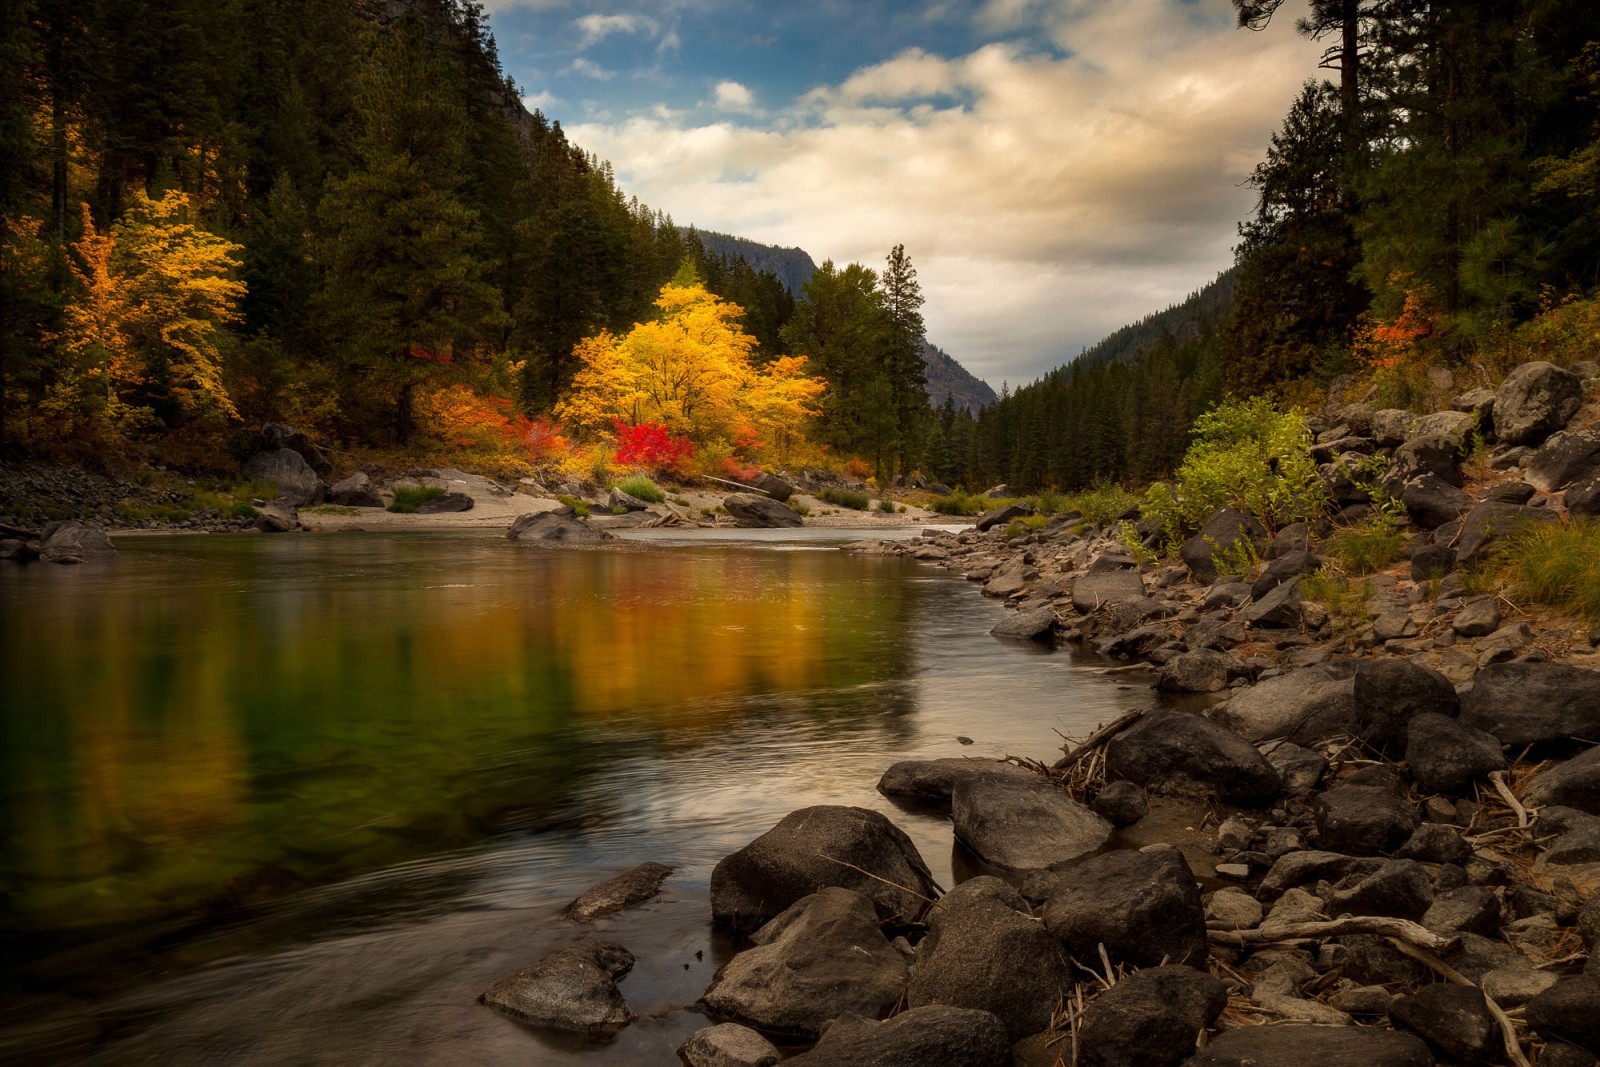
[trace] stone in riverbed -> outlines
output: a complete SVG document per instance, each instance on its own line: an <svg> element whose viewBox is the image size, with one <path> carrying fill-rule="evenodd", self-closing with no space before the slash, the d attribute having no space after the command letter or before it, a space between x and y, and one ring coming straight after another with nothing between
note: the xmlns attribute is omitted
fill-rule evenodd
<svg viewBox="0 0 1600 1067"><path fill-rule="evenodd" d="M846 1014L835 1021L814 1049L785 1062L787 1067L951 1067L1010 1067L1012 1060L1010 1044L1004 1026L988 1012L943 1006L925 1006L911 1009L885 1021L877 1022Z"/></svg>
<svg viewBox="0 0 1600 1067"><path fill-rule="evenodd" d="M1236 657L1206 648L1202 648L1180 654L1161 667L1158 679L1158 689L1176 692L1216 692L1226 688L1239 663Z"/></svg>
<svg viewBox="0 0 1600 1067"><path fill-rule="evenodd" d="M1380 746L1405 744L1409 720L1426 712L1454 717L1459 707L1456 690L1443 675L1404 659L1388 658L1358 663L1355 673L1353 692L1355 707L1354 724L1359 736Z"/></svg>
<svg viewBox="0 0 1600 1067"><path fill-rule="evenodd" d="M1418 786L1427 792L1454 793L1468 790L1474 782L1494 771L1506 769L1506 759L1499 740L1492 735L1444 714L1423 713L1410 720L1405 762Z"/></svg>
<svg viewBox="0 0 1600 1067"><path fill-rule="evenodd" d="M1390 1007L1390 1017L1393 1022L1416 1034L1452 1058L1470 1063L1493 1064L1501 1062L1505 1049L1500 1029L1488 1008L1482 990L1446 984L1435 984L1421 988L1415 995L1398 997Z"/></svg>
<svg viewBox="0 0 1600 1067"><path fill-rule="evenodd" d="M1113 960L1145 967L1169 963L1204 968L1207 953L1204 909L1192 871L1180 851L1170 848L1155 848L1150 851L1116 851L1088 858L1056 874L1042 912L1047 930L1063 942L1069 955L1084 961L1095 960L1102 943Z"/></svg>
<svg viewBox="0 0 1600 1067"><path fill-rule="evenodd" d="M713 870L710 888L713 920L746 932L756 928L797 901L827 886L856 890L875 904L880 921L915 922L936 892L932 877L909 837L882 814L865 808L823 805L794 810L763 835L720 861Z"/></svg>
<svg viewBox="0 0 1600 1067"><path fill-rule="evenodd" d="M1194 1051L1197 1035L1216 1020L1228 1002L1228 989L1220 980L1186 966L1162 966L1131 973L1095 997L1085 1010L1078 1031L1079 1064L1089 1067L1174 1067Z"/></svg>
<svg viewBox="0 0 1600 1067"><path fill-rule="evenodd" d="M1494 407L1494 424L1496 436L1502 444L1537 446L1563 427L1575 415L1582 403L1582 383L1578 377L1547 362L1537 361L1520 365L1508 375L1497 392Z"/></svg>
<svg viewBox="0 0 1600 1067"><path fill-rule="evenodd" d="M1459 535L1455 541L1458 564L1465 564L1479 560L1493 546L1504 541L1529 525L1559 523L1559 516L1550 508L1536 508L1491 501L1479 503L1462 520Z"/></svg>
<svg viewBox="0 0 1600 1067"><path fill-rule="evenodd" d="M1319 1067L1433 1067L1434 1058L1423 1041L1411 1034L1357 1026L1326 1026L1298 1023L1283 1023L1259 1026L1247 1026L1222 1032L1200 1051L1183 1062L1185 1067L1303 1067L1310 1059Z"/></svg>
<svg viewBox="0 0 1600 1067"><path fill-rule="evenodd" d="M1074 609L1081 614L1090 614L1102 607L1116 605L1128 600L1144 597L1146 592L1142 577L1137 570L1110 570L1083 575L1073 579L1071 585L1071 598Z"/></svg>
<svg viewBox="0 0 1600 1067"><path fill-rule="evenodd" d="M1254 744L1277 738L1285 738L1297 744L1312 744L1326 737L1350 730L1355 710L1354 685L1355 663L1348 661L1333 661L1328 663L1296 670L1259 683L1249 689L1239 691L1225 704L1208 712L1207 716L1238 733Z"/></svg>
<svg viewBox="0 0 1600 1067"><path fill-rule="evenodd" d="M1384 861L1378 858L1356 857L1330 851L1302 850L1286 854L1275 861L1260 883L1259 892L1263 898L1270 899L1306 883L1321 880L1336 882L1353 874L1364 877L1380 868Z"/></svg>
<svg viewBox="0 0 1600 1067"><path fill-rule="evenodd" d="M1559 1039L1600 1055L1600 1010L1600 977L1586 974L1561 979L1549 989L1528 1001L1525 1008L1528 1025L1546 1039Z"/></svg>
<svg viewBox="0 0 1600 1067"><path fill-rule="evenodd" d="M1047 606L1011 613L991 629L990 634L998 638L1013 640L1027 640L1048 643L1053 639L1058 623L1057 617L1053 608Z"/></svg>
<svg viewBox="0 0 1600 1067"><path fill-rule="evenodd" d="M1326 908L1328 915L1387 916L1415 920L1423 916L1433 901L1432 885L1424 868L1413 859L1390 860L1350 889L1336 892L1327 901Z"/></svg>
<svg viewBox="0 0 1600 1067"><path fill-rule="evenodd" d="M271 482L278 487L276 503L291 508L321 502L326 486L300 454L290 448L280 448L276 450L259 452L246 462L242 470L243 477L250 481Z"/></svg>
<svg viewBox="0 0 1600 1067"><path fill-rule="evenodd" d="M722 1023L699 1030L690 1036L678 1050L679 1057L687 1067L773 1067L780 1061L781 1055L777 1048L754 1030L736 1023Z"/></svg>
<svg viewBox="0 0 1600 1067"><path fill-rule="evenodd" d="M723 505L728 514L734 518L740 526L759 528L796 528L804 525L800 515L780 501L752 494L734 493L724 499Z"/></svg>
<svg viewBox="0 0 1600 1067"><path fill-rule="evenodd" d="M598 542L612 539L612 535L575 517L569 507L557 510L523 515L518 517L508 530L507 537L514 541L529 543L550 542Z"/></svg>
<svg viewBox="0 0 1600 1067"><path fill-rule="evenodd" d="M1124 780L1108 783L1095 797L1091 806L1093 811L1117 827L1129 826L1145 817L1148 812L1148 801L1143 788L1133 782Z"/></svg>
<svg viewBox="0 0 1600 1067"><path fill-rule="evenodd" d="M948 805L957 782L966 778L982 776L999 776L1027 782L1038 782L1039 775L1015 764L995 759L954 757L930 760L908 760L895 763L884 772L876 788L881 795Z"/></svg>
<svg viewBox="0 0 1600 1067"><path fill-rule="evenodd" d="M985 775L956 781L952 796L952 815L956 837L983 861L1003 870L1016 871L1055 867L1100 850L1107 844L1114 830L1111 825L1044 780L1026 781Z"/></svg>
<svg viewBox="0 0 1600 1067"><path fill-rule="evenodd" d="M470 510L474 507L474 501L471 496L463 492L452 491L419 503L414 512L423 515L458 513Z"/></svg>
<svg viewBox="0 0 1600 1067"><path fill-rule="evenodd" d="M626 1027L636 1017L623 999L615 984L633 968L634 958L626 948L614 942L587 939L558 950L515 975L496 984L479 998L481 1003L532 1026L583 1033L604 1034Z"/></svg>
<svg viewBox="0 0 1600 1067"><path fill-rule="evenodd" d="M1543 771L1527 786L1522 799L1525 804L1536 807L1556 805L1572 808L1592 814L1600 815L1600 747L1593 747L1574 758Z"/></svg>
<svg viewBox="0 0 1600 1067"><path fill-rule="evenodd" d="M666 878L673 872L674 868L658 863L646 862L588 889L566 907L563 912L564 917L576 922L587 922L635 906L659 894Z"/></svg>
<svg viewBox="0 0 1600 1067"><path fill-rule="evenodd" d="M1115 735L1106 745L1106 764L1109 777L1129 780L1147 788L1167 792L1213 795L1239 801L1264 800L1277 796L1282 790L1282 779L1260 752L1236 733L1194 714L1168 709L1147 711L1137 722Z"/></svg>
<svg viewBox="0 0 1600 1067"><path fill-rule="evenodd" d="M52 522L44 527L40 535L38 553L40 558L47 562L77 562L115 558L117 551L105 531L98 526L69 520Z"/></svg>
<svg viewBox="0 0 1600 1067"><path fill-rule="evenodd" d="M753 947L737 954L717 972L702 1001L713 1014L778 1034L804 1038L817 1036L827 1023L848 1012L878 1019L888 1014L906 990L907 962L882 934L873 901L851 890L829 887L801 899L753 934Z"/></svg>
<svg viewBox="0 0 1600 1067"><path fill-rule="evenodd" d="M1389 789L1371 786L1342 784L1334 787L1317 797L1315 804L1316 829L1319 842L1327 850L1354 855L1371 855L1392 850L1408 839L1419 821L1411 806Z"/></svg>
<svg viewBox="0 0 1600 1067"><path fill-rule="evenodd" d="M1012 504L983 514L975 522L975 528L980 532L986 532L994 527L1006 524L1014 519L1029 516L1035 513L1034 508L1025 504Z"/></svg>
<svg viewBox="0 0 1600 1067"><path fill-rule="evenodd" d="M384 500L372 483L368 475L363 472L357 472L334 484L329 491L331 503L341 506L364 508L384 508Z"/></svg>
<svg viewBox="0 0 1600 1067"><path fill-rule="evenodd" d="M1223 507L1210 516L1197 534L1186 541L1180 549L1180 557L1197 583L1208 585L1216 581L1219 573L1215 560L1216 555L1241 552L1247 550L1257 555L1265 548L1267 540L1266 531L1254 518L1243 514L1230 507Z"/></svg>
<svg viewBox="0 0 1600 1067"><path fill-rule="evenodd" d="M1478 671L1471 689L1462 697L1460 721L1489 733L1505 744L1514 747L1565 740L1572 737L1600 738L1600 672L1554 663L1522 662L1493 664Z"/></svg>

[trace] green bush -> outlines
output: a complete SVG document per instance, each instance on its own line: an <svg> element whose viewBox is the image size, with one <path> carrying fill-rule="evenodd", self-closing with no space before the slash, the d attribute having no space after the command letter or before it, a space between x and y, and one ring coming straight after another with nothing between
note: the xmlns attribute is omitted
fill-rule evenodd
<svg viewBox="0 0 1600 1067"><path fill-rule="evenodd" d="M1600 525L1590 521L1573 521L1559 525L1543 524L1531 525L1509 541L1501 557L1504 575L1527 600L1569 612L1591 623L1600 622Z"/></svg>
<svg viewBox="0 0 1600 1067"><path fill-rule="evenodd" d="M789 508L798 515L804 517L810 515L810 507L792 498L788 503Z"/></svg>
<svg viewBox="0 0 1600 1067"><path fill-rule="evenodd" d="M1323 553L1335 561L1345 573L1353 575L1368 575L1382 570L1403 558L1406 542L1404 531L1392 522L1379 518L1360 525L1339 530L1330 538Z"/></svg>
<svg viewBox="0 0 1600 1067"><path fill-rule="evenodd" d="M1122 515L1141 503L1140 497L1118 486L1107 485L1077 492L1063 498L1061 511L1077 510L1088 521L1097 525L1108 526L1118 521Z"/></svg>
<svg viewBox="0 0 1600 1067"><path fill-rule="evenodd" d="M826 487L817 494L824 501L854 510L867 510L872 500L866 493L852 490Z"/></svg>
<svg viewBox="0 0 1600 1067"><path fill-rule="evenodd" d="M982 498L973 496L958 490L947 496L935 498L930 505L931 510L940 514L959 516L975 516L984 512L986 501Z"/></svg>
<svg viewBox="0 0 1600 1067"><path fill-rule="evenodd" d="M896 510L895 503L891 500L887 498L881 498L876 501L875 506L880 512L893 514Z"/></svg>
<svg viewBox="0 0 1600 1067"><path fill-rule="evenodd" d="M564 494L558 496L557 500L562 504L572 509L576 517L583 518L589 517L591 513L589 505L583 501L573 496Z"/></svg>
<svg viewBox="0 0 1600 1067"><path fill-rule="evenodd" d="M666 494L645 474L635 474L621 480L616 485L617 489L640 500L652 503L660 503L666 500Z"/></svg>
<svg viewBox="0 0 1600 1067"><path fill-rule="evenodd" d="M1045 529L1051 518L1046 515L1033 515L1012 519L1006 528L1004 536L1009 539Z"/></svg>
<svg viewBox="0 0 1600 1067"><path fill-rule="evenodd" d="M446 490L436 487L399 487L394 490L394 500L386 509L391 512L405 514L414 513L420 505L444 495Z"/></svg>
<svg viewBox="0 0 1600 1067"><path fill-rule="evenodd" d="M1153 484L1142 505L1145 514L1159 522L1171 541L1199 527L1217 509L1227 505L1254 516L1270 529L1292 522L1321 518L1331 503L1311 452L1312 434L1300 414L1279 412L1267 398L1260 397L1221 405L1194 421L1194 440L1179 467L1173 485Z"/></svg>

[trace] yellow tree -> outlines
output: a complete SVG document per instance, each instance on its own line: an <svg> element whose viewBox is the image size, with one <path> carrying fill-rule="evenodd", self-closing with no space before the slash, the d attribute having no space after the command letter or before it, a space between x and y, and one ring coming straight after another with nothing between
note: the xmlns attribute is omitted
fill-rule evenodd
<svg viewBox="0 0 1600 1067"><path fill-rule="evenodd" d="M83 235L72 247L71 268L80 291L64 312L63 348L72 360L68 372L96 384L114 416L119 408L161 408L168 416L188 420L207 416L238 417L223 380L223 346L228 327L240 319L238 307L247 290L234 276L241 247L190 223L188 196L171 191L158 201L136 192L129 209L107 235L99 233L85 205Z"/></svg>

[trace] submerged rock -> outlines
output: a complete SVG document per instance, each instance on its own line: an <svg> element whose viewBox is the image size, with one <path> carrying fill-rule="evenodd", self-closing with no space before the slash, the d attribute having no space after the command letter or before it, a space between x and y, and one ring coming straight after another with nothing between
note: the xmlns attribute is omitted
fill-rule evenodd
<svg viewBox="0 0 1600 1067"><path fill-rule="evenodd" d="M585 922L629 908L650 899L659 893L666 878L673 872L674 867L652 862L646 862L592 887L570 903L563 911L563 916L577 922Z"/></svg>
<svg viewBox="0 0 1600 1067"><path fill-rule="evenodd" d="M512 524L507 533L508 539L521 542L598 542L612 539L612 535L575 517L569 508L519 516Z"/></svg>
<svg viewBox="0 0 1600 1067"><path fill-rule="evenodd" d="M39 557L47 562L80 562L113 558L118 554L108 535L99 526L73 521L57 521L49 524L41 531L39 543Z"/></svg>
<svg viewBox="0 0 1600 1067"><path fill-rule="evenodd" d="M565 947L495 985L479 998L481 1003L532 1026L584 1033L608 1033L625 1027L636 1018L623 999L615 984L633 968L634 958L626 948L614 942L589 939Z"/></svg>

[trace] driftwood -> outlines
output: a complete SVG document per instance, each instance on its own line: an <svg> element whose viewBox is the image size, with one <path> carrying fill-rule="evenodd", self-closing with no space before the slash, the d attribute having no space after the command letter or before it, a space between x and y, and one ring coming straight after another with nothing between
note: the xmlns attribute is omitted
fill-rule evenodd
<svg viewBox="0 0 1600 1067"><path fill-rule="evenodd" d="M1527 811L1514 795L1507 784L1504 771L1495 771L1490 773L1488 777L1500 797L1516 814L1518 828L1526 828L1529 824L1529 816Z"/></svg>
<svg viewBox="0 0 1600 1067"><path fill-rule="evenodd" d="M30 529L0 522L0 535L26 540L37 540L41 535L42 531L37 529Z"/></svg>
<svg viewBox="0 0 1600 1067"><path fill-rule="evenodd" d="M1124 715L1108 725L1100 727L1091 736L1054 764L1050 770L1058 773L1070 770L1084 758L1105 744L1109 739L1136 722L1146 713L1142 709Z"/></svg>
<svg viewBox="0 0 1600 1067"><path fill-rule="evenodd" d="M1247 946L1307 939L1315 939L1350 934L1369 934L1394 938L1432 952L1448 951L1458 943L1459 937L1437 935L1417 924L1403 919L1378 916L1351 916L1332 920L1279 924L1247 930L1208 930L1208 941L1231 946Z"/></svg>
<svg viewBox="0 0 1600 1067"><path fill-rule="evenodd" d="M702 475L707 480L735 487L742 491L758 493L764 496L771 496L768 492L759 488L742 483L706 475Z"/></svg>

